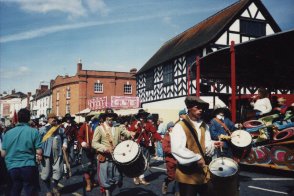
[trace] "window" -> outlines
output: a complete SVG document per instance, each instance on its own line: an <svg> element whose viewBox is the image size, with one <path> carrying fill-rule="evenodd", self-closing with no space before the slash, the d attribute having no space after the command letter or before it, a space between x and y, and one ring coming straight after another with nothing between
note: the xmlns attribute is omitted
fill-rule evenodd
<svg viewBox="0 0 294 196"><path fill-rule="evenodd" d="M257 21L244 19L240 19L240 33L244 35L255 37L265 36L266 32L266 23L261 21Z"/></svg>
<svg viewBox="0 0 294 196"><path fill-rule="evenodd" d="M70 104L67 100L66 107L66 112L64 113L70 113Z"/></svg>
<svg viewBox="0 0 294 196"><path fill-rule="evenodd" d="M56 106L56 114L58 117L59 113L59 106Z"/></svg>
<svg viewBox="0 0 294 196"><path fill-rule="evenodd" d="M153 70L151 70L147 72L146 75L146 90L153 90L154 82L154 74Z"/></svg>
<svg viewBox="0 0 294 196"><path fill-rule="evenodd" d="M67 89L66 94L66 99L70 99L71 93L70 94L70 89Z"/></svg>
<svg viewBox="0 0 294 196"><path fill-rule="evenodd" d="M57 102L59 99L59 92L57 92L56 97Z"/></svg>
<svg viewBox="0 0 294 196"><path fill-rule="evenodd" d="M169 65L165 65L163 68L163 85L172 84L173 82L173 65L171 64L167 64Z"/></svg>
<svg viewBox="0 0 294 196"><path fill-rule="evenodd" d="M124 94L132 94L132 85L130 84L124 84Z"/></svg>
<svg viewBox="0 0 294 196"><path fill-rule="evenodd" d="M97 93L103 93L103 84L99 82L98 82L94 84L94 92Z"/></svg>

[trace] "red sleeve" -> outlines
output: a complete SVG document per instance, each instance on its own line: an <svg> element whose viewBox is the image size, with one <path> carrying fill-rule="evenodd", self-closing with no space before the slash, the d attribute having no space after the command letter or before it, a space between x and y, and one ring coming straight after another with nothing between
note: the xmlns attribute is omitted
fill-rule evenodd
<svg viewBox="0 0 294 196"><path fill-rule="evenodd" d="M137 131L135 126L137 123L137 121L133 121L130 126L128 130L134 132L136 132Z"/></svg>
<svg viewBox="0 0 294 196"><path fill-rule="evenodd" d="M83 124L80 128L77 134L77 139L80 145L83 141L84 142L85 129L86 123L83 123Z"/></svg>
<svg viewBox="0 0 294 196"><path fill-rule="evenodd" d="M157 129L152 123L148 122L149 123L146 123L145 129L150 132L154 134L155 133L157 133Z"/></svg>

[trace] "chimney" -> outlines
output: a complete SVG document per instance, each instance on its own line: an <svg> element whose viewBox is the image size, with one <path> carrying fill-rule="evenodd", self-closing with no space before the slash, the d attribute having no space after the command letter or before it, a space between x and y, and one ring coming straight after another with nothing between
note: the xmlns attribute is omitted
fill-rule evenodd
<svg viewBox="0 0 294 196"><path fill-rule="evenodd" d="M48 85L41 85L40 88L41 92L46 92L44 91L48 90Z"/></svg>
<svg viewBox="0 0 294 196"><path fill-rule="evenodd" d="M81 70L82 72L82 64L81 59L80 59L77 65L77 72L78 74Z"/></svg>
<svg viewBox="0 0 294 196"><path fill-rule="evenodd" d="M36 93L35 93L37 97L39 95L40 91L40 89L36 89Z"/></svg>
<svg viewBox="0 0 294 196"><path fill-rule="evenodd" d="M28 92L27 95L27 109L31 110L30 109L30 102L31 92Z"/></svg>
<svg viewBox="0 0 294 196"><path fill-rule="evenodd" d="M130 71L130 73L135 74L136 74L137 70L136 68L132 68Z"/></svg>

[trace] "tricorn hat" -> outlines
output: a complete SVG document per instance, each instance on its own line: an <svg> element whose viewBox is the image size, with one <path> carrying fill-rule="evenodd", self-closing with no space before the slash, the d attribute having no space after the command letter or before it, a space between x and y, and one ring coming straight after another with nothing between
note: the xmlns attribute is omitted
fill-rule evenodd
<svg viewBox="0 0 294 196"><path fill-rule="evenodd" d="M187 96L185 100L185 104L188 109L194 107L194 106L198 106L202 108L204 110L208 109L209 108L209 104L198 97L194 96Z"/></svg>

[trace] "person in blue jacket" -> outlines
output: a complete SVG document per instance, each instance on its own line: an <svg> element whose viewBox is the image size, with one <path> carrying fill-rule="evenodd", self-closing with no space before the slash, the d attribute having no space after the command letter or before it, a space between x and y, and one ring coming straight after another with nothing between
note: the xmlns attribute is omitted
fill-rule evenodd
<svg viewBox="0 0 294 196"><path fill-rule="evenodd" d="M216 153L217 157L223 156L227 157L232 158L232 152L229 140L225 137L230 135L230 132L232 132L237 129L236 128L234 123L229 119L230 113L229 109L225 108L218 108L213 111L213 117L210 122L209 128L212 140L222 140L224 141L224 145L222 149L216 149Z"/></svg>

